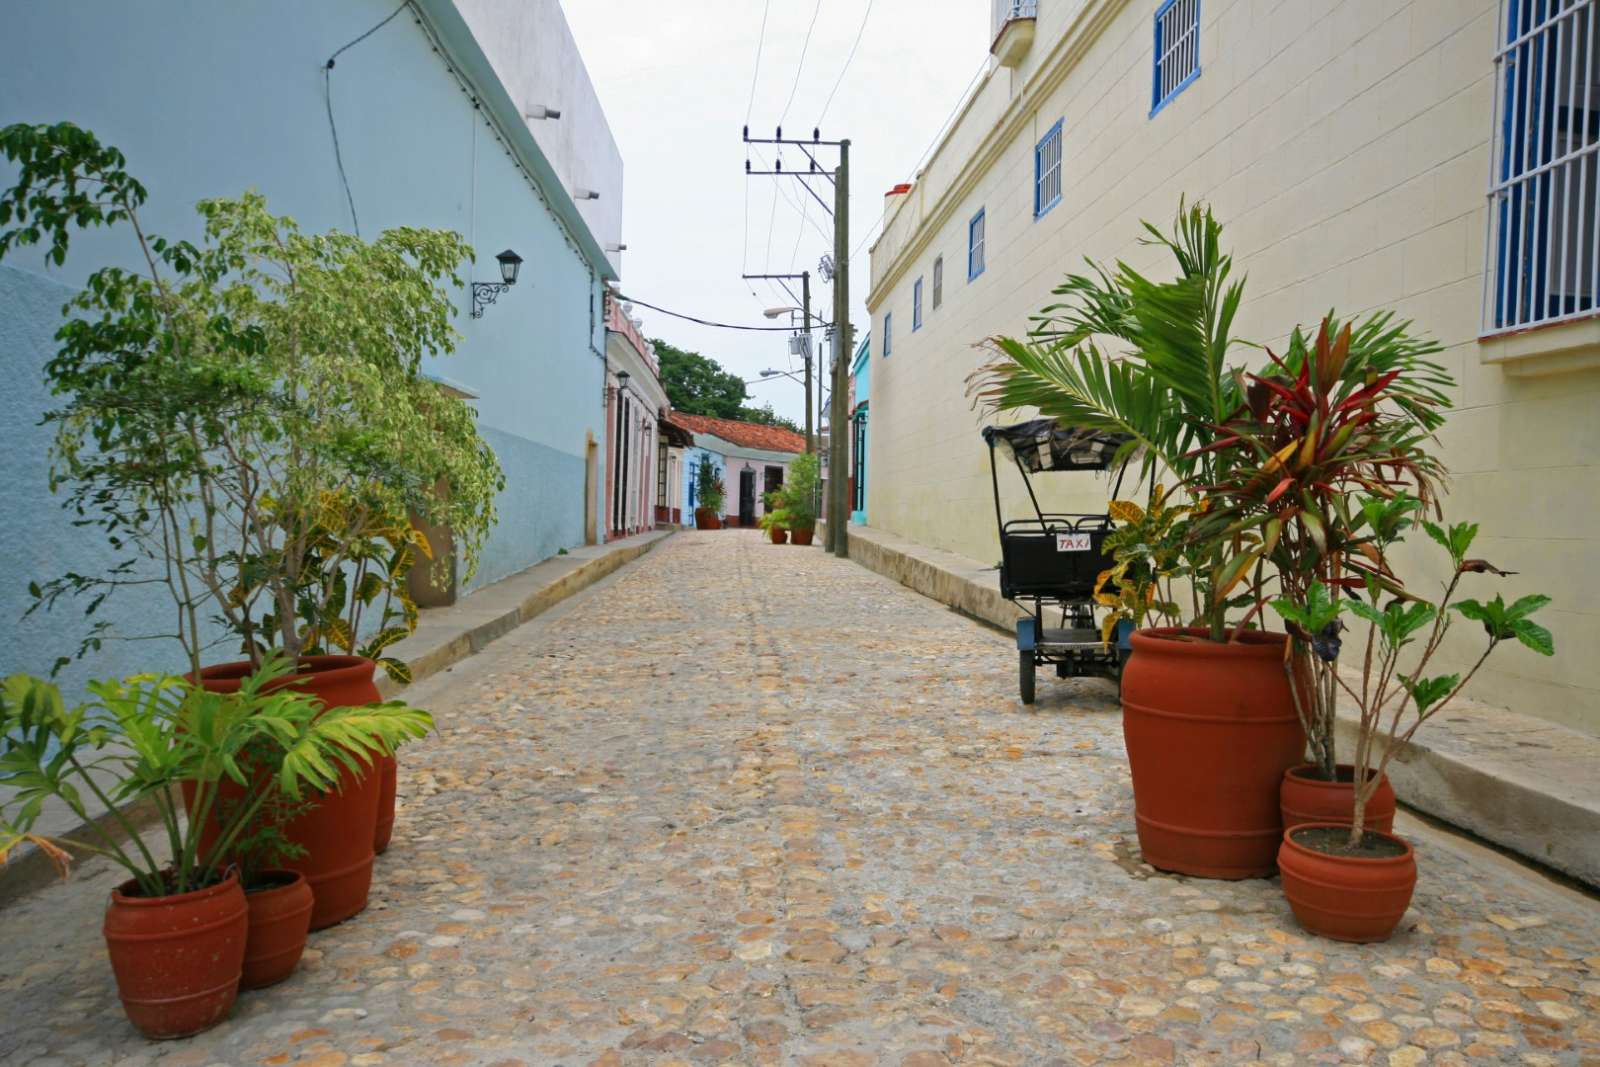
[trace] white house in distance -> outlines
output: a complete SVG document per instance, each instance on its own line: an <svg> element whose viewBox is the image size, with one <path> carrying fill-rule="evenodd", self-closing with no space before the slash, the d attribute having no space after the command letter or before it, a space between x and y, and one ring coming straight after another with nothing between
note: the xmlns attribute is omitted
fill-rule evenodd
<svg viewBox="0 0 1600 1067"><path fill-rule="evenodd" d="M780 427L673 411L670 422L693 433L693 448L685 453L684 482L685 515L691 515L698 495L695 479L701 453L710 453L713 465L722 475L725 491L724 520L728 525L753 526L765 512L764 494L782 487L790 462L805 450L805 435Z"/></svg>

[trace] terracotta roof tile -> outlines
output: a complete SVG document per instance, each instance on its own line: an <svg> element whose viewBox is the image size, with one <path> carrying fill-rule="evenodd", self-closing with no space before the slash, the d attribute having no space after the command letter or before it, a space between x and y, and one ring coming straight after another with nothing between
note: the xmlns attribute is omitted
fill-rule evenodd
<svg viewBox="0 0 1600 1067"><path fill-rule="evenodd" d="M714 435L739 446L777 452L802 453L805 449L804 435L784 428L742 421L688 414L674 410L670 417L672 422L694 432Z"/></svg>

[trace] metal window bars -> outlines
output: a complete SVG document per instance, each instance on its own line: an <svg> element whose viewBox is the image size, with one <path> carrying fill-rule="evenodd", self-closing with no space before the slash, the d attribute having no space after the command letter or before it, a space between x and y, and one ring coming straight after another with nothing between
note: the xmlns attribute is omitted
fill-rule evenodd
<svg viewBox="0 0 1600 1067"><path fill-rule="evenodd" d="M1199 72L1199 24L1200 0L1168 0L1158 9L1155 19L1155 60L1152 114L1188 84Z"/></svg>
<svg viewBox="0 0 1600 1067"><path fill-rule="evenodd" d="M1034 216L1040 216L1057 202L1061 195L1062 129L1059 120L1036 148L1036 183L1034 203Z"/></svg>
<svg viewBox="0 0 1600 1067"><path fill-rule="evenodd" d="M1491 156L1482 329L1486 335L1592 315L1600 304L1600 222L1596 201L1597 170L1600 166L1600 67L1595 64L1597 0L1505 0L1501 8L1500 47L1496 53L1495 150Z"/></svg>

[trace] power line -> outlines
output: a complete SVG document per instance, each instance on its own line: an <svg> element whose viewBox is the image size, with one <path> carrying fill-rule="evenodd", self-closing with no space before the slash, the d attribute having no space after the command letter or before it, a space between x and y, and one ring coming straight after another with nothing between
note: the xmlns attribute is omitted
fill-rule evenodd
<svg viewBox="0 0 1600 1067"><path fill-rule="evenodd" d="M819 127L826 115L862 40L875 0L867 0L865 10L855 39L837 78L829 94L817 122Z"/></svg>
<svg viewBox="0 0 1600 1067"><path fill-rule="evenodd" d="M793 326L755 326L723 323L665 309L631 296L619 294L616 299L638 305L669 316L693 322L701 325L718 328L759 332L792 332ZM825 328L832 324L819 321L818 326Z"/></svg>
<svg viewBox="0 0 1600 1067"><path fill-rule="evenodd" d="M787 101L778 121L780 128L793 102L803 70L809 44L822 4L822 0L816 0L812 18L804 41L790 95ZM749 118L747 111L747 123Z"/></svg>
<svg viewBox="0 0 1600 1067"><path fill-rule="evenodd" d="M746 124L753 111L753 104L758 80L761 56L764 44L764 37L770 5L770 0L766 0L764 6L753 73L749 100L747 107Z"/></svg>

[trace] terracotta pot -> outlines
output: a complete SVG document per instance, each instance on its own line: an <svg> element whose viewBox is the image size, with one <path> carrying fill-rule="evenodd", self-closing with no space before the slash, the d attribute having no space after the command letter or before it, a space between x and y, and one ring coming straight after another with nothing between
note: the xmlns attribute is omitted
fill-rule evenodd
<svg viewBox="0 0 1600 1067"><path fill-rule="evenodd" d="M131 1022L148 1038L179 1038L207 1030L229 1015L238 990L247 937L247 907L236 873L230 872L222 883L197 891L162 897L139 897L137 882L131 880L114 889L105 916L103 931L123 1008Z"/></svg>
<svg viewBox="0 0 1600 1067"><path fill-rule="evenodd" d="M353 916L366 907L371 882L382 777L381 769L369 763L364 774L343 769L336 790L315 794L315 806L285 827L286 836L306 850L304 855L284 865L305 875L315 899L310 929L319 930ZM300 659L301 672L282 680L282 684L313 694L328 707L363 705L381 700L373 679L375 663L355 656L307 656ZM202 669L202 683L209 691L233 692L252 670L248 662L238 662ZM202 847L209 847L216 831L212 826L202 838ZM192 791L186 786L186 804Z"/></svg>
<svg viewBox="0 0 1600 1067"><path fill-rule="evenodd" d="M771 542L776 545L787 544L788 536L788 531L781 527L773 526L768 529Z"/></svg>
<svg viewBox="0 0 1600 1067"><path fill-rule="evenodd" d="M393 755L376 757L381 775L379 802L374 841L374 850L376 854L383 854L389 846L395 820L395 809L397 789L397 761Z"/></svg>
<svg viewBox="0 0 1600 1067"><path fill-rule="evenodd" d="M1306 823L1351 823L1354 804L1354 770L1351 764L1337 764L1337 780L1330 782L1314 778L1315 768L1310 764L1303 764L1285 771L1280 788L1280 811L1283 826L1286 830ZM1385 774L1364 811L1365 828L1387 833L1392 833L1396 804L1395 794Z"/></svg>
<svg viewBox="0 0 1600 1067"><path fill-rule="evenodd" d="M805 546L812 544L814 532L813 528L791 530L790 535L792 543L796 545Z"/></svg>
<svg viewBox="0 0 1600 1067"><path fill-rule="evenodd" d="M1248 631L1231 643L1211 642L1203 629L1161 628L1137 631L1131 635L1132 653L1122 673L1123 727L1134 788L1137 830L1144 860L1159 869L1212 878L1235 879L1268 875L1273 871L1282 831L1277 800L1284 771L1304 760L1304 737L1283 666L1285 635Z"/></svg>
<svg viewBox="0 0 1600 1067"><path fill-rule="evenodd" d="M1409 844L1392 834L1379 834L1404 848L1402 855L1381 858L1347 857L1327 854L1303 845L1294 838L1312 827L1347 829L1348 824L1314 822L1284 832L1279 857L1283 890L1298 921L1307 930L1331 939L1356 942L1386 941L1404 915L1413 894L1417 876L1414 853Z"/></svg>
<svg viewBox="0 0 1600 1067"><path fill-rule="evenodd" d="M262 879L279 883L244 894L248 910L248 933L240 988L253 989L269 986L287 978L298 964L306 943L314 902L312 890L302 874L291 870L270 870L261 872Z"/></svg>
<svg viewBox="0 0 1600 1067"><path fill-rule="evenodd" d="M720 523L715 513L711 508L697 507L694 512L696 530L714 530L720 528Z"/></svg>

